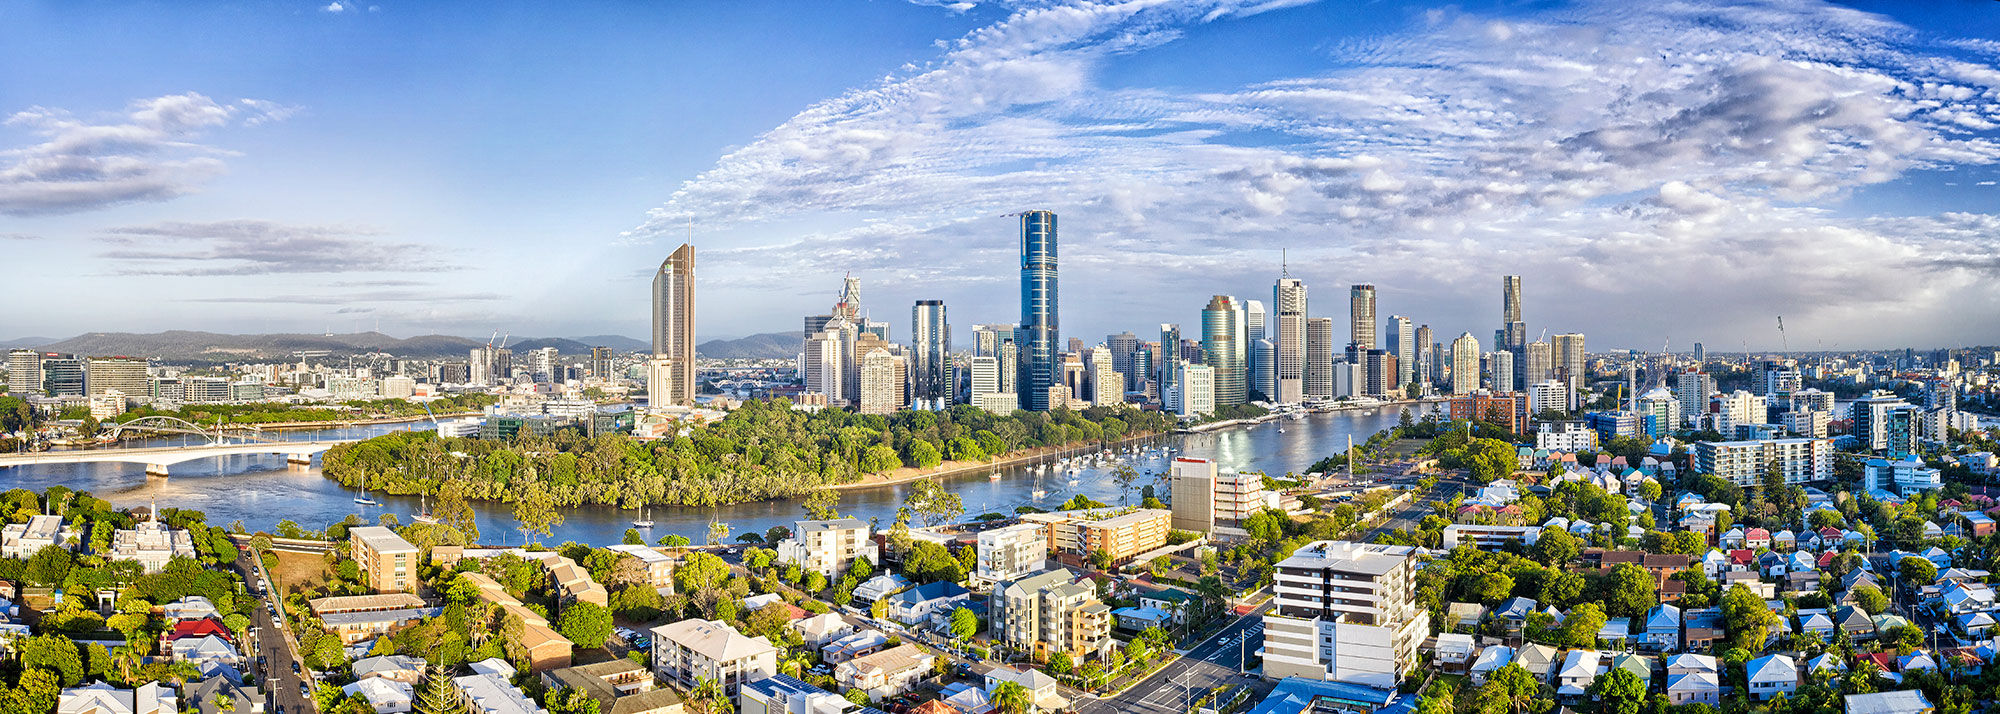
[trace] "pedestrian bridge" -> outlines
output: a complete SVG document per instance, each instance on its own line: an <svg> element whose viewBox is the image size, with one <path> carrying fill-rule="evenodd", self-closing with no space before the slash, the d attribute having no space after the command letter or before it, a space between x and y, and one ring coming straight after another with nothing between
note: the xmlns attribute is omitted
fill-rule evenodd
<svg viewBox="0 0 2000 714"><path fill-rule="evenodd" d="M198 445L194 446L98 449L38 452L17 454L0 454L0 468L48 464L89 463L128 463L145 464L148 476L167 477L169 466L196 460L239 455L282 455L292 464L309 464L313 455L322 453L336 444L353 442L359 439L307 442L276 442Z"/></svg>

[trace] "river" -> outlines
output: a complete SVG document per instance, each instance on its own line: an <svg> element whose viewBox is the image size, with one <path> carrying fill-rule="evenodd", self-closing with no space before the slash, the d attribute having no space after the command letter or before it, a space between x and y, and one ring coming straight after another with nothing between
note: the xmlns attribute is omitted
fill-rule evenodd
<svg viewBox="0 0 2000 714"><path fill-rule="evenodd" d="M316 456L312 466L290 466L279 456L227 456L172 465L169 479L147 478L142 465L117 463L61 464L0 468L0 488L42 489L55 484L90 493L122 508L151 505L203 511L211 524L225 525L240 519L249 530L272 530L279 521L289 519L309 530L319 530L356 512L372 523L383 513L393 513L405 522L422 507L418 498L371 494L380 506L354 504L355 493L322 476ZM1357 444L1376 432L1393 426L1401 413L1393 408L1366 412L1332 412L1196 434L1160 436L1148 443L1174 445L1182 456L1214 459L1227 469L1260 470L1275 476L1303 471L1319 459L1341 452L1350 434ZM989 512L1011 513L1020 504L1052 508L1078 493L1115 505L1121 501L1108 464L1065 475L1037 475L1027 467L1000 469L997 481L980 472L950 478L946 485L962 497L968 516ZM711 519L729 524L732 534L763 531L804 517L800 499L723 506L719 508L655 507L650 515L656 526L646 531L649 541L677 532L701 543ZM564 521L544 543L575 541L600 545L618 543L637 512L603 507L565 509ZM890 524L908 489L908 484L842 491L839 509L843 514ZM524 542L507 504L475 503L483 543L519 545ZM427 422L284 432L284 438L303 440L366 437L399 429L430 428ZM1139 489L1168 467L1164 456L1129 456L1141 475L1128 500L1137 504ZM146 446L192 442L177 438L147 441Z"/></svg>

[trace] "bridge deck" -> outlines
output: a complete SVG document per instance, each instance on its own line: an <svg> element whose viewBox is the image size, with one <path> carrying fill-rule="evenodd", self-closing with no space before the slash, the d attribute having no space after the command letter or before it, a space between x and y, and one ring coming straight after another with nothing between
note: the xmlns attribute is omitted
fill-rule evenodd
<svg viewBox="0 0 2000 714"><path fill-rule="evenodd" d="M0 454L0 467L70 463L132 463L163 466L208 458L242 455L259 455L264 454L293 456L319 454L337 444L354 442L360 439L309 442L285 442L174 447L152 447L121 449L95 449L39 452L19 454Z"/></svg>

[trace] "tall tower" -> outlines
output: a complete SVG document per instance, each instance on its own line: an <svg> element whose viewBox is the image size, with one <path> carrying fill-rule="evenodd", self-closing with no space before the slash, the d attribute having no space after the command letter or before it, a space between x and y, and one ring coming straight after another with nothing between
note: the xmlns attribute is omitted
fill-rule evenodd
<svg viewBox="0 0 2000 714"><path fill-rule="evenodd" d="M1058 383L1057 342L1058 338L1057 237L1057 217L1052 211L1036 210L1020 214L1021 292L1021 318L1016 337L1020 375L1018 382L1021 407L1033 411L1046 411L1051 408L1048 391Z"/></svg>
<svg viewBox="0 0 2000 714"><path fill-rule="evenodd" d="M1571 391L1571 410L1575 410L1580 403L1580 392L1587 378L1585 362L1585 342L1584 335L1580 333L1566 333L1553 336L1552 350L1553 368L1555 372L1555 378L1566 383Z"/></svg>
<svg viewBox="0 0 2000 714"><path fill-rule="evenodd" d="M1476 338L1470 332L1465 332L1451 344L1452 358L1452 369L1451 378L1452 390L1455 395L1469 395L1480 386L1480 347Z"/></svg>
<svg viewBox="0 0 2000 714"><path fill-rule="evenodd" d="M1271 399L1275 390L1272 360L1273 355L1258 349L1260 343L1268 345L1267 331L1268 314L1261 300L1241 300L1236 303L1241 311L1240 322L1243 337L1239 340L1246 352L1246 389L1264 395L1264 399Z"/></svg>
<svg viewBox="0 0 2000 714"><path fill-rule="evenodd" d="M1354 350L1363 351L1376 348L1375 287L1371 284L1358 284L1351 287L1350 295L1351 325L1350 323L1351 345Z"/></svg>
<svg viewBox="0 0 2000 714"><path fill-rule="evenodd" d="M949 348L950 334L945 304L940 300L918 300L913 307L911 332L913 359L911 381L913 404L919 408L942 409L949 406L953 394Z"/></svg>
<svg viewBox="0 0 2000 714"><path fill-rule="evenodd" d="M1305 395L1305 385L1307 342L1307 289L1303 281L1289 276L1288 269L1281 269L1281 276L1274 285L1272 306L1275 311L1275 330L1273 339L1274 363L1273 383L1276 393L1267 395L1279 403L1294 403L1302 401Z"/></svg>
<svg viewBox="0 0 2000 714"><path fill-rule="evenodd" d="M1243 343L1246 333L1240 323L1243 313L1238 301L1230 295L1215 295L1204 309L1202 315L1202 345L1205 364L1213 369L1213 383L1214 405L1219 406L1239 405L1247 401L1246 366L1248 346Z"/></svg>
<svg viewBox="0 0 2000 714"><path fill-rule="evenodd" d="M1334 397L1335 322L1331 317L1306 318L1306 341L1303 392L1308 397Z"/></svg>
<svg viewBox="0 0 2000 714"><path fill-rule="evenodd" d="M1412 320L1402 316L1390 316L1389 321L1389 351L1397 357L1397 365L1396 386L1400 389L1414 381L1416 339Z"/></svg>
<svg viewBox="0 0 2000 714"><path fill-rule="evenodd" d="M1156 363L1157 372L1156 376L1158 387L1163 392L1173 382L1176 363L1182 360L1181 349L1181 327L1175 323L1161 323L1160 328L1160 343L1159 348L1160 356Z"/></svg>
<svg viewBox="0 0 2000 714"><path fill-rule="evenodd" d="M653 281L653 353L648 366L649 405L654 407L692 404L695 396L695 250L691 244L683 244L662 263Z"/></svg>
<svg viewBox="0 0 2000 714"><path fill-rule="evenodd" d="M1503 279L1503 325L1523 321L1521 306L1521 277L1517 275L1505 275Z"/></svg>

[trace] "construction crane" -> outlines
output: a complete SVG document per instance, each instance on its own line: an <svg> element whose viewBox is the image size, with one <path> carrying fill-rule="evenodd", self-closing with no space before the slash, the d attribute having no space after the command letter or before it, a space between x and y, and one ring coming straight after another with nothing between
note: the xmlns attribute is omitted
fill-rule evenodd
<svg viewBox="0 0 2000 714"><path fill-rule="evenodd" d="M1782 318L1782 316L1777 316L1777 324L1781 339L1781 344L1786 359L1789 360L1790 356L1788 342Z"/></svg>

